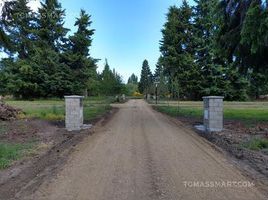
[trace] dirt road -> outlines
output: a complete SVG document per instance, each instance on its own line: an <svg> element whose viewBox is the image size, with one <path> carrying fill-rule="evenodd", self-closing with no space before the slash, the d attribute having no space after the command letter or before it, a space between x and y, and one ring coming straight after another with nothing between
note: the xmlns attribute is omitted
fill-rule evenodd
<svg viewBox="0 0 268 200"><path fill-rule="evenodd" d="M155 200L159 199L176 200L217 200L221 199L244 200L250 200L267 199L258 191L256 187L241 187L242 181L249 181L241 173L240 171L229 163L222 154L213 148L204 140L191 131L177 125L167 117L154 111L143 100L132 100L127 103L119 106L121 110L103 127L96 132L94 136L87 139L80 145L76 149L63 169L54 180L42 184L39 190L30 197L28 196L23 198L18 195L18 199L51 200ZM222 184L213 187L212 183L215 184L221 183ZM208 186L206 181L211 181ZM198 184L195 188L193 184Z"/></svg>

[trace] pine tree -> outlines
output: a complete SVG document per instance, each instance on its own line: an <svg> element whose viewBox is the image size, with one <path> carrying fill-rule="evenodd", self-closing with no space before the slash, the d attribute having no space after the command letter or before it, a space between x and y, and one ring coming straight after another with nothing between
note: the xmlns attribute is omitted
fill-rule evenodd
<svg viewBox="0 0 268 200"><path fill-rule="evenodd" d="M188 5L187 1L184 0L182 5L179 9L175 6L170 7L167 16L167 21L162 31L163 38L160 42L160 49L162 56L160 61L171 78L171 82L176 80L178 85L178 89L180 90L180 94L185 97L191 99L198 99L198 92L200 89L199 72L196 64L194 61L195 44L195 40L193 31L192 16L192 8Z"/></svg>
<svg viewBox="0 0 268 200"><path fill-rule="evenodd" d="M246 79L250 82L251 92L257 99L260 94L268 92L266 87L267 83L267 59L265 55L267 54L267 38L265 35L267 32L267 2L263 2L260 0L253 0L247 1L243 0L237 1L232 0L230 1L221 1L218 10L218 21L220 21L221 26L218 35L219 49L223 57L227 58L227 63L235 68L238 68L238 74L244 79ZM250 94L249 90L247 93Z"/></svg>
<svg viewBox="0 0 268 200"><path fill-rule="evenodd" d="M134 73L129 77L128 82L128 84L138 84L138 78Z"/></svg>
<svg viewBox="0 0 268 200"><path fill-rule="evenodd" d="M215 35L218 27L215 21L215 12L218 2L217 0L195 0L196 5L194 8L194 21L196 48L195 59L199 69L201 77L200 84L200 96L225 95L227 87L226 77L224 77L226 70L223 65L224 61L220 57L215 49L216 45Z"/></svg>
<svg viewBox="0 0 268 200"><path fill-rule="evenodd" d="M96 70L96 60L90 57L89 51L92 41L93 30L88 27L91 25L90 17L83 10L75 25L78 29L73 36L66 37L68 30L64 26L64 20L65 12L58 0L47 0L43 1L37 13L33 13L27 5L29 0L15 0L6 2L3 9L0 25L1 29L0 34L0 49L4 49L9 55L9 59L3 59L0 63L0 83L4 85L0 91L24 98L47 97L62 97L67 94L83 94L86 89L93 89L99 82ZM116 77L119 81L118 73Z"/></svg>
<svg viewBox="0 0 268 200"><path fill-rule="evenodd" d="M151 91L152 86L153 78L149 65L148 61L146 60L144 60L142 65L141 76L139 84L139 91L147 96L146 97L146 99L148 95Z"/></svg>
<svg viewBox="0 0 268 200"><path fill-rule="evenodd" d="M68 29L64 28L64 20L65 12L62 8L60 3L56 0L45 0L44 3L41 3L41 7L37 16L37 32L36 30L37 39L35 42L35 53L32 59L37 66L39 66L44 75L40 80L43 81L39 84L42 88L42 92L44 97L48 97L53 96L61 97L72 92L72 80L70 74L72 74L70 67L62 60L62 54L63 50L66 50L66 46L67 40L66 36Z"/></svg>
<svg viewBox="0 0 268 200"><path fill-rule="evenodd" d="M222 56L226 58L229 63L236 62L237 65L241 65L240 70L241 72L246 73L245 65L242 62L240 52L241 54L243 48L247 53L247 48L243 47L240 42L240 35L244 20L249 6L251 1L239 0L221 0L218 6L217 12L218 19L217 19L219 26L220 24L219 31L218 38L217 38L219 46L221 47ZM234 61L234 56L236 58Z"/></svg>
<svg viewBox="0 0 268 200"><path fill-rule="evenodd" d="M120 74L115 71L115 69L113 69L113 90L112 88L113 94L120 95L121 95L122 92L124 92L124 88L125 90L122 78Z"/></svg>
<svg viewBox="0 0 268 200"><path fill-rule="evenodd" d="M170 77L174 77L176 73L176 66L178 62L178 57L181 52L181 47L179 44L179 38L178 31L180 26L179 17L179 9L175 6L169 7L169 11L167 15L167 21L164 26L162 30L163 39L160 42L161 46L160 47L160 51L162 55L161 60L159 61L161 61Z"/></svg>
<svg viewBox="0 0 268 200"><path fill-rule="evenodd" d="M92 37L94 33L95 29L90 29L91 22L90 17L84 10L81 10L80 17L76 19L75 26L79 27L78 28L74 35L69 38L70 42L68 46L68 50L63 54L63 61L71 68L72 74L71 72L72 80L72 93L80 94L84 94L90 84L92 80L96 75L96 60L90 57L89 49L92 43Z"/></svg>
<svg viewBox="0 0 268 200"><path fill-rule="evenodd" d="M164 68L160 61L161 58L159 58L159 60L157 64L156 63L155 73L154 71L154 76L153 76L155 81L159 81L160 79L161 74L164 74Z"/></svg>
<svg viewBox="0 0 268 200"><path fill-rule="evenodd" d="M30 57L30 55L33 51L33 45L32 41L34 38L34 32L33 13L27 5L29 0L16 0L18 1L5 2L3 7L1 21L0 25L1 27L1 40L0 40L3 45L7 50L12 55L18 54L18 59L26 59Z"/></svg>
<svg viewBox="0 0 268 200"><path fill-rule="evenodd" d="M62 9L61 4L57 1L59 0L46 0L43 2L41 2L41 8L39 8L38 19L38 37L40 44L46 48L48 46L50 47L57 52L59 52L64 49L64 45L67 39L65 37L69 30L65 28L64 27L64 23L65 11L66 10Z"/></svg>
<svg viewBox="0 0 268 200"><path fill-rule="evenodd" d="M6 93L12 94L18 97L28 98L37 97L40 93L40 85L38 84L40 80L39 78L42 73L39 69L39 66L35 64L33 60L35 48L34 42L35 38L36 40L35 29L36 31L34 14L27 5L29 1L25 0L14 1L6 2L3 8L1 25L4 36L4 46L6 50L10 57L1 61L1 70L2 74L1 83L4 79L4 83Z"/></svg>
<svg viewBox="0 0 268 200"><path fill-rule="evenodd" d="M113 74L108 63L107 59L106 58L105 63L104 69L101 75L102 79L101 84L101 90L103 94L108 96L111 95L112 89Z"/></svg>
<svg viewBox="0 0 268 200"><path fill-rule="evenodd" d="M129 96L131 96L136 92L138 92L138 77L133 73L129 78L127 83L125 87L126 87L126 91L125 94Z"/></svg>
<svg viewBox="0 0 268 200"><path fill-rule="evenodd" d="M123 88L122 79L120 75L114 70L111 70L107 60L106 58L104 69L101 75L101 83L100 81L101 92L102 94L108 96L117 95L121 93Z"/></svg>
<svg viewBox="0 0 268 200"><path fill-rule="evenodd" d="M248 69L252 71L250 74L251 90L251 94L255 96L255 98L259 98L260 94L268 94L268 89L267 87L268 83L268 60L267 56L268 50L268 42L267 44L268 38L267 36L268 32L268 27L267 23L268 17L268 12L267 10L268 2L264 3L260 0L252 0L246 14L241 32L241 44L247 46L249 50L248 54L243 58L244 61L247 65Z"/></svg>
<svg viewBox="0 0 268 200"><path fill-rule="evenodd" d="M168 86L169 81L168 83L168 79L165 75L164 72L164 68L160 61L160 58L157 64L156 63L156 67L153 77L154 77L154 81L158 83L158 95L164 97L169 93L168 87L169 85Z"/></svg>
<svg viewBox="0 0 268 200"><path fill-rule="evenodd" d="M10 20L11 17L8 15L11 15L11 12L9 10L14 6L15 2L16 1L13 1L9 2L4 2L4 4L2 6L2 10L0 10L1 15L0 16L0 50L2 50L8 53L9 52L11 52L15 49L13 49L11 40L7 33L7 20Z"/></svg>

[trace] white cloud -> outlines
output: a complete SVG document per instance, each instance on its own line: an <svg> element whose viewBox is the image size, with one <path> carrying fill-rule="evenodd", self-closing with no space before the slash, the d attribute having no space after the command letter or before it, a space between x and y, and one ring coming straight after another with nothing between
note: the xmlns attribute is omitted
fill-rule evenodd
<svg viewBox="0 0 268 200"><path fill-rule="evenodd" d="M4 0L0 0L0 11L2 11L2 7L3 7L5 1Z"/></svg>
<svg viewBox="0 0 268 200"><path fill-rule="evenodd" d="M40 1L41 0L30 0L28 4L28 5L33 11L37 11L40 6L41 6ZM1 11L4 4L4 2L12 1L10 0L0 0L0 11Z"/></svg>
<svg viewBox="0 0 268 200"><path fill-rule="evenodd" d="M30 0L30 3L29 1L28 5L33 11L37 11L40 6L41 6L40 1L41 0Z"/></svg>

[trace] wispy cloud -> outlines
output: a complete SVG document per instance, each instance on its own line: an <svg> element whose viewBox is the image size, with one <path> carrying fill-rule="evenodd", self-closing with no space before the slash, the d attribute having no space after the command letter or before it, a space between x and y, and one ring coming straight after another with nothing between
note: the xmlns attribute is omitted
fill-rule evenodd
<svg viewBox="0 0 268 200"><path fill-rule="evenodd" d="M28 5L33 11L37 11L40 6L41 6L40 1L41 0L31 0L28 4Z"/></svg>
<svg viewBox="0 0 268 200"><path fill-rule="evenodd" d="M33 11L37 11L40 6L41 6L40 1L41 0L30 0L28 4L28 5ZM0 14L2 10L2 8L5 2L12 1L10 0L0 0Z"/></svg>

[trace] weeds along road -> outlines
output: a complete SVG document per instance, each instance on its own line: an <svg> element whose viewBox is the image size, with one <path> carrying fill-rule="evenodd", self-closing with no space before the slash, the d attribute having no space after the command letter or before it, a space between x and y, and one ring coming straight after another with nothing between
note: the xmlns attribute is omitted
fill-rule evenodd
<svg viewBox="0 0 268 200"><path fill-rule="evenodd" d="M243 181L248 181L240 172L240 171L229 163L222 154L214 149L205 141L190 131L174 123L167 117L154 111L142 100L132 100L123 105L117 105L121 108L118 113L103 127L98 130L93 137L88 138L79 145L63 169L54 180L45 182L41 185L39 190L30 197L19 197L19 199L50 200L155 200L159 199L176 200L217 200L221 199L244 200L250 200L267 199L258 191L256 187L238 187L236 184L228 187L204 187L205 181L209 181L225 183L232 181L238 182ZM199 182L199 187L192 187L192 181Z"/></svg>

